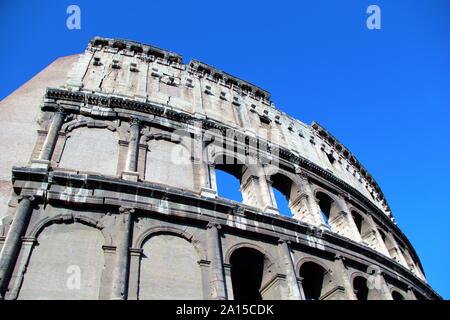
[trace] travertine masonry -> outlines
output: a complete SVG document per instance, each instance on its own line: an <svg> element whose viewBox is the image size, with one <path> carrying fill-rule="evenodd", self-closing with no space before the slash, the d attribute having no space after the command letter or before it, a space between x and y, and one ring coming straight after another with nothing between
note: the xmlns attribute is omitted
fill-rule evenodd
<svg viewBox="0 0 450 320"><path fill-rule="evenodd" d="M135 42L95 37L82 54L59 59L10 96L0 102L0 176L0 247L0 294L3 299L366 299L440 299L427 283L418 257L407 238L396 225L387 201L375 180L350 151L330 133L316 122L309 126L282 112L271 102L269 92L199 61L184 62L179 54ZM239 203L218 196L216 170L224 170L240 181L243 202ZM274 195L274 188L284 194L289 202L290 214L280 213Z"/></svg>

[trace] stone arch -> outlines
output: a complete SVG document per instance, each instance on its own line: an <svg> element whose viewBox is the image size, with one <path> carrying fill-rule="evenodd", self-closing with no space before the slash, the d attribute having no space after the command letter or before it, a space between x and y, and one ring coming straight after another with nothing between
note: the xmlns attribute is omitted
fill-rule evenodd
<svg viewBox="0 0 450 320"><path fill-rule="evenodd" d="M393 236L388 232L379 227L378 226L378 230L380 234L386 248L388 254L392 259L406 267L407 267L403 256L397 245L395 240Z"/></svg>
<svg viewBox="0 0 450 320"><path fill-rule="evenodd" d="M405 295L401 293L396 289L395 288L391 290L391 293L393 300L406 300L406 299Z"/></svg>
<svg viewBox="0 0 450 320"><path fill-rule="evenodd" d="M70 169L78 171L94 172L109 175L116 175L117 173L119 158L119 140L120 136L116 127L103 121L90 121L82 120L76 122L71 125L64 127L67 133L62 152L58 162L58 167L65 169ZM96 158L96 162L91 160Z"/></svg>
<svg viewBox="0 0 450 320"><path fill-rule="evenodd" d="M333 229L333 220L337 218L339 212L337 205L337 200L334 195L327 191L321 188L317 187L314 191L314 197L320 209L320 211L325 222Z"/></svg>
<svg viewBox="0 0 450 320"><path fill-rule="evenodd" d="M199 262L204 258L204 253L199 251L199 245L192 245L197 242L192 235L176 228L168 227L156 227L148 230L141 234L135 243L142 248L142 253L140 259L138 287L138 299L144 300L163 299L169 299L173 300L184 299L188 300L193 299L202 299L204 295L203 290L203 280Z"/></svg>
<svg viewBox="0 0 450 320"><path fill-rule="evenodd" d="M62 224L79 223L96 228L103 234L105 244L112 244L112 236L104 230L106 230L104 225L101 221L84 215L76 214L60 214L55 216L50 217L46 217L38 221L31 229L26 236L31 238L36 239L43 230L47 227L52 224Z"/></svg>
<svg viewBox="0 0 450 320"><path fill-rule="evenodd" d="M380 252L381 252L381 245L375 233L376 226L372 223L374 222L368 218L366 214L357 209L353 207L350 207L349 210L354 222L357 229L364 243L368 245L371 248Z"/></svg>
<svg viewBox="0 0 450 320"><path fill-rule="evenodd" d="M333 294L337 285L333 271L326 263L314 257L306 257L299 260L295 271L302 280L302 288L306 300L311 300L334 299Z"/></svg>
<svg viewBox="0 0 450 320"><path fill-rule="evenodd" d="M249 300L278 299L280 295L279 289L275 286L270 285L275 281L276 276L274 261L267 251L257 245L248 243L239 243L230 248L227 252L225 259L226 263L231 266L231 283L233 291L233 296L235 300Z"/></svg>
<svg viewBox="0 0 450 320"><path fill-rule="evenodd" d="M271 264L273 265L276 260L272 254L261 246L248 242L240 242L230 247L226 252L224 256L224 263L226 264L230 264L230 258L234 251L241 248L250 248L258 251L262 254L267 257Z"/></svg>
<svg viewBox="0 0 450 320"><path fill-rule="evenodd" d="M239 186L239 190L241 194L243 203L254 206L258 206L259 202L259 198L257 182L255 181L255 177L258 177L258 170L256 162L249 162L249 158L243 155L227 152L227 150L213 150L210 156L214 170L211 170L211 179L213 182L213 187L220 195L221 187L221 182L216 175L216 170L220 170L235 178L236 182Z"/></svg>
<svg viewBox="0 0 450 320"><path fill-rule="evenodd" d="M279 191L285 198L287 202L287 205L290 211L290 216L296 216L302 209L300 200L302 196L306 196L301 192L300 185L295 176L288 173L284 171L279 171L270 176L270 182L272 189L272 191L275 190ZM274 203L276 203L276 199L274 197Z"/></svg>
<svg viewBox="0 0 450 320"><path fill-rule="evenodd" d="M382 300L381 290L368 285L369 277L367 274L359 271L354 271L350 278L352 287L355 294L357 300Z"/></svg>
<svg viewBox="0 0 450 320"><path fill-rule="evenodd" d="M112 122L100 120L95 120L91 118L84 118L80 119L76 119L66 123L62 126L61 131L68 133L69 133L76 129L84 127L95 128L103 128L108 130L112 132L116 132L117 130L117 126Z"/></svg>
<svg viewBox="0 0 450 320"><path fill-rule="evenodd" d="M207 260L206 252L201 243L194 235L184 230L179 229L175 227L165 226L159 226L157 227L153 227L148 229L143 232L136 238L134 246L136 248L142 248L143 244L150 238L159 234L165 234L174 235L184 239L191 243L196 251L200 260Z"/></svg>
<svg viewBox="0 0 450 320"><path fill-rule="evenodd" d="M103 245L105 245L105 236L102 231L103 225L96 220L84 216L60 215L55 217L48 217L41 220L32 230L29 235L37 239L28 258L28 265L19 289L18 299L96 299L100 297L102 275L105 265L105 258L103 252Z"/></svg>

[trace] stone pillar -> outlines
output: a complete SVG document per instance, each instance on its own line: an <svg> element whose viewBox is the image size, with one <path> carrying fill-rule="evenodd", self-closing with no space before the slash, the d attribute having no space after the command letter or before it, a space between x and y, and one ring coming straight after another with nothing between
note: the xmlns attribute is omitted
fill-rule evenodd
<svg viewBox="0 0 450 320"><path fill-rule="evenodd" d="M297 216L297 218L303 218L299 220L305 220L310 223L317 227L320 227L325 229L329 229L324 220L320 211L320 208L316 200L309 181L308 179L308 175L303 172L298 168L296 168L296 171L299 175L299 187L304 195L304 201L306 205L306 212L301 217ZM300 197L297 199L293 200L293 203L299 204Z"/></svg>
<svg viewBox="0 0 450 320"><path fill-rule="evenodd" d="M262 167L264 165L260 164L255 166L255 174L257 174L257 178L255 181L258 187L258 191L255 193L259 194L260 207L265 213L274 214L279 214L279 211L277 207L272 187L272 182L270 179L270 174L266 174L267 167Z"/></svg>
<svg viewBox="0 0 450 320"><path fill-rule="evenodd" d="M216 300L227 300L226 289L225 276L224 276L222 252L220 235L219 231L221 226L213 223L209 223L207 227L207 246L208 258L211 262L210 271L210 287L211 289L210 298Z"/></svg>
<svg viewBox="0 0 450 320"><path fill-rule="evenodd" d="M227 296L228 300L234 300L233 285L232 286L231 268L232 268L231 264L226 264L224 263L223 265L225 274L226 288Z"/></svg>
<svg viewBox="0 0 450 320"><path fill-rule="evenodd" d="M415 296L413 288L410 286L408 286L407 291L407 296L404 298L407 300L417 300L417 297Z"/></svg>
<svg viewBox="0 0 450 320"><path fill-rule="evenodd" d="M347 229L347 236L351 239L357 242L362 242L362 238L360 233L359 232L351 214L350 213L346 200L343 195L339 195L337 200L337 204L339 212L340 215L341 213L341 218L342 218Z"/></svg>
<svg viewBox="0 0 450 320"><path fill-rule="evenodd" d="M379 276L381 281L381 293L384 300L393 300L392 294L389 288L383 275L383 273L382 272Z"/></svg>
<svg viewBox="0 0 450 320"><path fill-rule="evenodd" d="M138 166L138 160L140 132L140 121L136 118L132 118L130 122L130 136L128 146L127 158L126 163L126 169L123 175L124 178L131 180L137 180L139 173L137 172Z"/></svg>
<svg viewBox="0 0 450 320"><path fill-rule="evenodd" d="M129 254L130 240L132 225L132 213L134 213L134 209L121 207L119 210L120 214L117 220L117 228L115 258L113 273L112 286L111 299L116 300L122 300L126 299L128 285L129 265Z"/></svg>
<svg viewBox="0 0 450 320"><path fill-rule="evenodd" d="M388 257L390 257L390 255L386 245L378 229L376 224L371 215L367 215L367 218L371 226L374 233L374 236L378 245L378 251Z"/></svg>
<svg viewBox="0 0 450 320"><path fill-rule="evenodd" d="M7 285L19 253L21 245L21 239L27 227L32 210L32 202L34 201L34 197L30 196L26 196L21 198L10 227L0 254L0 296Z"/></svg>
<svg viewBox="0 0 450 320"><path fill-rule="evenodd" d="M209 162L208 149L208 145L214 141L214 137L204 137L202 129L201 122L196 122L195 127L196 131L194 144L195 146L194 153L194 157L199 164L200 184L200 191L201 195L210 198L215 198L217 194L217 188L215 180L215 171L214 163Z"/></svg>
<svg viewBox="0 0 450 320"><path fill-rule="evenodd" d="M286 279L288 287L288 299L295 300L301 300L302 295L301 294L294 266L292 259L290 245L290 241L281 239L278 241L279 245L280 259L282 267L286 274Z"/></svg>
<svg viewBox="0 0 450 320"><path fill-rule="evenodd" d="M54 113L54 116L43 145L38 160L43 161L50 161L52 157L53 151L58 139L58 134L61 128L65 118L65 113L64 108L58 108L57 112Z"/></svg>
<svg viewBox="0 0 450 320"><path fill-rule="evenodd" d="M139 282L140 262L143 252L143 248L130 248L130 256L129 287L127 300L137 300L139 293Z"/></svg>
<svg viewBox="0 0 450 320"><path fill-rule="evenodd" d="M336 255L334 259L335 259L335 263L337 275L337 277L342 285L345 289L345 293L347 297L348 300L357 300L357 298L354 291L353 286L347 272L347 267L345 264L345 257L344 257L340 255Z"/></svg>

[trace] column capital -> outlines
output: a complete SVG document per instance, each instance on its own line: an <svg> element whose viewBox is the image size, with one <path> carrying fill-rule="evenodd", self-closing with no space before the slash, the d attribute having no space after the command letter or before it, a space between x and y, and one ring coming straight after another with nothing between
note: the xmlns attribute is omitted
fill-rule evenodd
<svg viewBox="0 0 450 320"><path fill-rule="evenodd" d="M281 244L286 243L287 245L291 245L291 241L289 239L283 238L279 238L277 242L279 243L277 244Z"/></svg>
<svg viewBox="0 0 450 320"><path fill-rule="evenodd" d="M334 257L334 260L338 261L339 260L343 262L345 262L346 259L347 258L342 255L338 253L336 253Z"/></svg>
<svg viewBox="0 0 450 320"><path fill-rule="evenodd" d="M222 228L220 224L216 222L209 222L207 225L207 229L216 228L218 230L220 230Z"/></svg>
<svg viewBox="0 0 450 320"><path fill-rule="evenodd" d="M139 118L135 117L131 117L129 123L130 121L130 126L139 126L141 124L141 120Z"/></svg>
<svg viewBox="0 0 450 320"><path fill-rule="evenodd" d="M143 249L141 248L129 248L129 252L131 256L136 256L140 257L143 253Z"/></svg>
<svg viewBox="0 0 450 320"><path fill-rule="evenodd" d="M127 213L131 214L135 212L135 209L130 207L120 207L119 210L120 213Z"/></svg>
<svg viewBox="0 0 450 320"><path fill-rule="evenodd" d="M61 106L58 106L56 109L56 113L63 114L63 116L66 112L65 108Z"/></svg>

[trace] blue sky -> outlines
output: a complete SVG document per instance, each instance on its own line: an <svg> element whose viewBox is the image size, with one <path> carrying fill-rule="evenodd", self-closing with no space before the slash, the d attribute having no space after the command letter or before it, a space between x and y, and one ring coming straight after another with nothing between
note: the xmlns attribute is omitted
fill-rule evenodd
<svg viewBox="0 0 450 320"><path fill-rule="evenodd" d="M185 61L196 58L256 84L271 92L275 104L281 109L306 123L316 120L330 131L355 154L376 179L387 197L399 226L409 238L420 256L430 284L445 298L450 298L450 245L448 228L450 183L449 121L450 117L450 0L417 0L277 1L270 2L234 1L141 1L29 1L17 0L0 2L0 31L2 42L0 53L0 99L5 97L58 57L82 52L90 38L96 35L125 38L156 45L183 54ZM366 9L371 3L381 7L382 30L367 30L366 25ZM81 30L67 30L66 25L66 7L75 3L81 7Z"/></svg>

